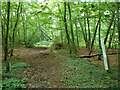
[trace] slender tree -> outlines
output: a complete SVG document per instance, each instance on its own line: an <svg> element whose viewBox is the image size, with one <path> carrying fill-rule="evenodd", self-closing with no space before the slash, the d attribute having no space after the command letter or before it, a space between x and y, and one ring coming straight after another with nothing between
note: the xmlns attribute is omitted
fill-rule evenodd
<svg viewBox="0 0 120 90"><path fill-rule="evenodd" d="M77 21L75 18L75 24L76 30L77 42L77 46L79 50L79 43L78 32Z"/></svg>
<svg viewBox="0 0 120 90"><path fill-rule="evenodd" d="M89 17L88 10L86 10L87 19L88 29L88 49L90 50L91 38L90 32L91 34L90 30L89 19Z"/></svg>
<svg viewBox="0 0 120 90"><path fill-rule="evenodd" d="M24 33L23 31L24 37L24 42L25 46L27 46L27 42L26 37L27 34L25 26L25 20L26 22L25 17L25 10L23 6L23 2L21 5L22 15L23 27Z"/></svg>
<svg viewBox="0 0 120 90"><path fill-rule="evenodd" d="M101 31L101 12L100 8L101 2L100 1L102 0L99 0L99 21L100 19L99 26L99 47L101 50L101 35L100 37Z"/></svg>
<svg viewBox="0 0 120 90"><path fill-rule="evenodd" d="M110 30L111 27L114 19L115 13L115 11L113 11L113 16L112 14L111 20L109 26L107 30L107 32L104 42L106 45L107 40Z"/></svg>
<svg viewBox="0 0 120 90"><path fill-rule="evenodd" d="M114 23L112 34L110 36L109 43L107 51L109 50L110 47L111 49L111 45L114 33L115 33L115 28L116 24Z"/></svg>
<svg viewBox="0 0 120 90"><path fill-rule="evenodd" d="M58 7L60 15L60 24L61 36L61 41L63 44L63 36L62 25L62 21L65 21L63 19L62 12L60 8L60 6L58 2Z"/></svg>
<svg viewBox="0 0 120 90"><path fill-rule="evenodd" d="M7 2L8 5L7 10L8 8L7 13L7 28L5 40L5 49L4 54L5 52L4 57L5 62L6 61L8 57L8 40L9 28L9 23L10 11L10 1L8 0L8 4Z"/></svg>
<svg viewBox="0 0 120 90"><path fill-rule="evenodd" d="M87 36L86 23L86 15L84 11L84 25L85 35L84 33L86 44L87 42L86 47L87 49L88 45Z"/></svg>
<svg viewBox="0 0 120 90"><path fill-rule="evenodd" d="M119 48L118 49L118 61L119 67L118 65L118 70L119 74L118 72L118 78L120 78L120 2L117 2L117 12L118 24L117 23L118 31L118 41L119 39L118 44ZM120 82L118 82L119 87L118 85L119 88L120 86Z"/></svg>
<svg viewBox="0 0 120 90"><path fill-rule="evenodd" d="M0 16L1 24L1 28L2 32L1 30L2 34L2 47L3 45L4 37L3 36L4 32L3 34L4 30L4 29L2 17L2 10L1 12L2 9L0 7ZM1 6L1 1L0 4Z"/></svg>
<svg viewBox="0 0 120 90"><path fill-rule="evenodd" d="M70 42L70 38L68 32L67 26L66 15L66 2L64 2L64 17L65 29L68 42L68 46L70 51L70 54L72 54L71 49Z"/></svg>
<svg viewBox="0 0 120 90"><path fill-rule="evenodd" d="M97 23L96 28L95 30L93 39L91 45L91 49L89 53L90 56L91 54L94 43L97 31L98 25L100 21L100 18Z"/></svg>
<svg viewBox="0 0 120 90"><path fill-rule="evenodd" d="M72 38L72 42L74 53L78 53L77 52L75 45L74 38L73 28L72 21L71 12L70 3L68 1L68 6L69 14L70 24L71 34Z"/></svg>
<svg viewBox="0 0 120 90"><path fill-rule="evenodd" d="M20 2L19 3L17 10L17 14L16 12L17 16L17 17L15 25L13 29L13 31L12 42L11 55L12 57L13 55L14 45L15 37L15 33L18 23L19 18L19 14Z"/></svg>
<svg viewBox="0 0 120 90"><path fill-rule="evenodd" d="M83 28L82 24L79 20L80 29L81 27L82 35L83 35L86 46L87 49L87 43L86 36L84 31L85 31Z"/></svg>

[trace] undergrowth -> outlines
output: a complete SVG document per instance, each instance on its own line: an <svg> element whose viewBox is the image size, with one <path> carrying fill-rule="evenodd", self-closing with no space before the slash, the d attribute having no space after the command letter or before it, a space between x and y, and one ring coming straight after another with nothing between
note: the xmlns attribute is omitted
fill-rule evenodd
<svg viewBox="0 0 120 90"><path fill-rule="evenodd" d="M20 78L17 76L20 72L22 72L23 69L29 66L27 63L23 62L20 63L18 62L11 65L11 71L10 71L6 73L6 66L3 66L2 71L2 89L7 90L5 89L14 88L26 88L26 86L25 86L27 78L18 79ZM12 58L11 61L18 60L20 60L20 58Z"/></svg>
<svg viewBox="0 0 120 90"><path fill-rule="evenodd" d="M109 73L105 71L103 66L97 63L93 63L87 60L79 59L72 58L66 57L65 56L63 57L63 56L61 57L67 59L66 60L62 65L64 68L65 73L62 75L64 76L61 81L61 82L65 84L67 88L118 88L118 78L117 74L118 76L117 72L114 72L114 71L111 73ZM113 71L115 68L114 66Z"/></svg>

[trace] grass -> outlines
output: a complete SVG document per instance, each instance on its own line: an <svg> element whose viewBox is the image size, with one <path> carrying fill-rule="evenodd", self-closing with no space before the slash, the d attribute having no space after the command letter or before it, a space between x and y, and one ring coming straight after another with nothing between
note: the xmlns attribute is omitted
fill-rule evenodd
<svg viewBox="0 0 120 90"><path fill-rule="evenodd" d="M103 68L104 68L103 66L98 64L99 63L94 63L90 62L87 60L79 59L64 57L61 58L66 58L66 61L61 65L64 67L65 73L62 75L64 76L61 81L63 83L67 85L66 87L69 88L118 88L118 79L117 72L114 72L110 73L106 72Z"/></svg>

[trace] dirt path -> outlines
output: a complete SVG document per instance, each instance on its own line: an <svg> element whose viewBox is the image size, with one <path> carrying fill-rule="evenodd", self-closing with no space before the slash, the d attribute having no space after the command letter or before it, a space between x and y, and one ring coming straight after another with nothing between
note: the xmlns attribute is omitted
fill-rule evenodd
<svg viewBox="0 0 120 90"><path fill-rule="evenodd" d="M59 54L55 53L56 52L52 53L50 51L45 48L29 48L21 47L19 48L14 50L14 56L17 57L22 57L23 59L19 61L16 62L25 62L30 65L28 68L27 68L20 74L19 75L20 78L28 78L26 86L29 88L32 88L30 87L35 86L37 88L45 87L50 88L64 88L66 85L62 83L61 82L62 74L64 73L64 69L61 67L61 63L66 60L64 60L60 58ZM108 56L110 64L110 66L116 65L117 63L117 59L116 55L112 55ZM98 63L102 65L104 65L103 60L102 61L98 60L98 57L93 57L95 58L83 58L89 60L94 63ZM79 50L79 54L82 55L87 55L88 51L86 50L88 49L82 48ZM62 54L65 55L65 53ZM94 53L96 53L95 51Z"/></svg>
<svg viewBox="0 0 120 90"><path fill-rule="evenodd" d="M51 53L47 50L46 50L39 48L26 48L20 47L22 48L16 49L14 51L14 56L24 57L22 58L24 59L19 62L25 62L30 65L30 66L23 71L20 75L21 78L28 78L27 83L27 85L26 86L30 88L33 86L36 86L36 88L40 87L55 88L64 87L64 85L60 82L63 71L62 67L60 66L62 61L57 54L58 53Z"/></svg>

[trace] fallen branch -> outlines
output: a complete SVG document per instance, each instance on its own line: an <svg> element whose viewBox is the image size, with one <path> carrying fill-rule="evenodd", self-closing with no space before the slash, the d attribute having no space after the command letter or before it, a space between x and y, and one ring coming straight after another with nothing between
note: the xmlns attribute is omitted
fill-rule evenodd
<svg viewBox="0 0 120 90"><path fill-rule="evenodd" d="M82 55L78 57L75 58L89 58L102 55L104 54L93 54L91 55ZM119 52L114 52L110 53L107 53L107 55L119 54L117 53Z"/></svg>
<svg viewBox="0 0 120 90"><path fill-rule="evenodd" d="M41 32L43 32L43 34L47 36L51 41L52 39L41 29Z"/></svg>

